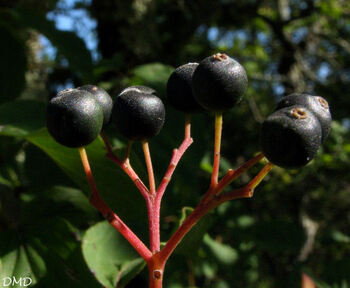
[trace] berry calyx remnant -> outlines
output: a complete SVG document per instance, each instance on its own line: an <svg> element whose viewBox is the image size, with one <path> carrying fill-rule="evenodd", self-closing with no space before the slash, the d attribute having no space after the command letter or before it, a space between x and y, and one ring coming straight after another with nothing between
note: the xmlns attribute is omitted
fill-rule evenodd
<svg viewBox="0 0 350 288"><path fill-rule="evenodd" d="M247 88L248 80L246 72L242 65L227 55L222 53L219 53L206 58L200 62L193 74L192 85L194 97L201 106L206 109L211 111L222 112L230 109L241 100Z"/></svg>
<svg viewBox="0 0 350 288"><path fill-rule="evenodd" d="M277 105L276 111L277 110L295 105L299 105L304 107L311 111L318 119L321 125L322 131L322 143L328 137L331 127L331 123L332 119L328 103L325 99L319 96L314 96L307 94L294 93L287 96L283 97Z"/></svg>
<svg viewBox="0 0 350 288"><path fill-rule="evenodd" d="M297 168L305 165L314 158L321 143L322 134L321 125L316 116L306 108L299 105L288 107L286 107L276 111L272 114L263 122L261 130L261 144L262 150L265 156L271 163L284 168Z"/></svg>

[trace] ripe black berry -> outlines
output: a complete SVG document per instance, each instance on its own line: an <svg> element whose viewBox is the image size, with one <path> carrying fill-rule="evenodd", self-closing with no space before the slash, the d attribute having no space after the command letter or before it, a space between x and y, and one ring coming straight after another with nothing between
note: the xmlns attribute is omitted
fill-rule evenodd
<svg viewBox="0 0 350 288"><path fill-rule="evenodd" d="M112 112L113 105L113 101L109 94L103 89L98 87L94 85L85 85L78 88L76 89L80 90L84 90L90 92L95 98L101 107L103 111L103 117L104 115L103 124L103 128L104 128L110 123Z"/></svg>
<svg viewBox="0 0 350 288"><path fill-rule="evenodd" d="M48 102L46 118L47 128L54 139L61 144L72 148L85 146L92 142L99 134L102 128L103 120L103 111L93 95L86 91L74 89L70 89L60 93Z"/></svg>
<svg viewBox="0 0 350 288"><path fill-rule="evenodd" d="M320 123L315 115L303 106L291 106L276 111L272 114L263 122L261 132L261 142L262 150L266 158L273 164L286 168L295 168L303 166L313 159L321 143L322 132Z"/></svg>
<svg viewBox="0 0 350 288"><path fill-rule="evenodd" d="M245 69L235 60L225 54L219 53L206 58L200 62L193 75L192 84L195 99L204 109L215 111L224 111L230 109L238 102L239 102L244 94L247 87L248 81Z"/></svg>
<svg viewBox="0 0 350 288"><path fill-rule="evenodd" d="M322 131L322 143L326 139L329 134L331 127L331 123L332 119L328 103L325 99L319 96L314 96L306 94L293 93L287 96L283 97L277 106L276 110L286 107L289 107L295 105L303 106L315 114L319 121L321 125Z"/></svg>
<svg viewBox="0 0 350 288"><path fill-rule="evenodd" d="M197 63L188 63L177 68L171 75L168 80L167 85L167 97L170 104L176 109L183 112L188 113L193 113L203 111L203 109L194 98L192 88L192 79L193 73L199 64Z"/></svg>
<svg viewBox="0 0 350 288"><path fill-rule="evenodd" d="M165 108L160 98L155 95L153 89L143 86L132 86L123 90L116 98L113 107L112 120L123 135L131 140L144 140L153 137L159 133L164 123L165 117Z"/></svg>

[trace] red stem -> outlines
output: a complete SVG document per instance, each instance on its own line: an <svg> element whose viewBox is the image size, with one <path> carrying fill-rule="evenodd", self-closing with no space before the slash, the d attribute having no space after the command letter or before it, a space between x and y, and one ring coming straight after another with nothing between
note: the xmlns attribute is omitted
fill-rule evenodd
<svg viewBox="0 0 350 288"><path fill-rule="evenodd" d="M155 203L155 199L153 195L149 195L147 202L148 217L149 223L149 230L150 244L150 248L153 254L160 251L160 207L158 208Z"/></svg>
<svg viewBox="0 0 350 288"><path fill-rule="evenodd" d="M211 210L223 203L230 200L240 198L251 197L255 187L256 187L271 170L273 166L270 162L263 167L263 168L245 187L236 190L230 193L225 194L217 196L216 195L219 190L225 189L224 184L218 185L214 188L209 188L201 201L196 207L193 212L189 215L183 223L172 236L160 252L159 256L162 261L166 262L174 250L184 237L199 220ZM245 170L240 168L244 166L239 167L240 171ZM208 195L212 195L209 199Z"/></svg>
<svg viewBox="0 0 350 288"><path fill-rule="evenodd" d="M145 158L145 162L147 167L148 176L149 178L150 192L146 200L148 212L149 228L150 248L153 254L160 250L160 215L159 211L156 207L155 202L156 187L155 186L155 180L150 152L148 142L147 140L142 141L142 146Z"/></svg>
<svg viewBox="0 0 350 288"><path fill-rule="evenodd" d="M225 202L228 201L240 198L250 198L253 196L254 190L261 182L264 178L272 169L274 165L271 163L267 163L255 177L245 186L241 188L228 193L225 193L216 197L216 199L220 204Z"/></svg>
<svg viewBox="0 0 350 288"><path fill-rule="evenodd" d="M152 162L149 147L148 142L149 141L145 140L143 141L142 142L142 146L145 158L146 165L149 179L149 183L150 189L149 189L151 194L154 195L156 191L155 184L155 179L154 175Z"/></svg>
<svg viewBox="0 0 350 288"><path fill-rule="evenodd" d="M202 200L196 207L193 212L189 215L183 223L175 232L171 237L166 244L159 253L161 261L165 263L186 234L187 234L196 223L211 210L216 207L214 202L204 204Z"/></svg>
<svg viewBox="0 0 350 288"><path fill-rule="evenodd" d="M185 125L185 136L183 141L179 148L173 150L173 154L169 165L167 170L157 190L156 194L157 202L159 202L159 205L169 182L170 182L172 176L180 160L185 152L188 148L193 142L193 140L191 137L191 131L190 116L186 116Z"/></svg>
<svg viewBox="0 0 350 288"><path fill-rule="evenodd" d="M121 233L125 238L129 242L145 261L149 261L152 256L151 252L144 244L131 230L108 206L103 200L99 194L98 190L95 183L91 170L85 148L79 148L79 151L82 162L86 176L92 192L90 199L91 204L96 207L115 229Z"/></svg>
<svg viewBox="0 0 350 288"><path fill-rule="evenodd" d="M231 182L259 161L265 156L261 153L259 154L234 171L230 169L220 182L218 182L222 125L222 114L217 112L215 120L215 134L213 170L210 187L199 204L172 236L160 252L160 237L159 224L161 201L168 184L181 158L193 141L190 135L190 117L186 115L185 130L185 136L183 141L179 148L174 150L169 166L157 190L155 188L153 169L147 141L142 143L149 177L150 189L149 191L129 164L129 155L131 143L129 143L124 161L121 161L118 157L114 155L106 137L102 134L108 152L107 156L124 170L134 182L139 189L146 200L148 210L150 237L150 245L151 249L150 251L111 210L102 200L98 194L92 178L88 178L92 191L96 191L92 196L91 201L110 221L112 225L130 241L127 237L131 237L135 244L131 243L134 247L146 261L148 265L151 288L162 288L162 282L166 261L183 238L200 219L210 211L222 203L236 198L251 197L255 188L269 172L272 169L273 165L269 163L245 186L232 192L219 195Z"/></svg>
<svg viewBox="0 0 350 288"><path fill-rule="evenodd" d="M264 157L263 153L260 153L254 157L246 162L238 168L235 170L230 169L227 173L220 181L217 186L214 193L218 194L226 187L230 184L237 178L258 162Z"/></svg>
<svg viewBox="0 0 350 288"><path fill-rule="evenodd" d="M129 155L131 147L132 142L129 142L126 151L125 158L126 159L122 160L116 156L113 152L112 148L106 136L103 132L101 132L101 136L108 152L106 156L120 167L131 179L135 184L140 191L144 198L147 200L147 199L149 192L148 188L147 188L137 174L133 169L129 162Z"/></svg>
<svg viewBox="0 0 350 288"><path fill-rule="evenodd" d="M151 252L158 252L160 248L160 228L159 228L161 204L162 198L176 168L180 160L187 149L193 143L193 139L191 138L191 134L190 115L186 115L185 124L185 128L184 139L182 143L178 149L174 149L172 157L170 163L166 172L156 192L155 197L150 200L147 204L149 216L150 239L154 239L153 246L151 243Z"/></svg>

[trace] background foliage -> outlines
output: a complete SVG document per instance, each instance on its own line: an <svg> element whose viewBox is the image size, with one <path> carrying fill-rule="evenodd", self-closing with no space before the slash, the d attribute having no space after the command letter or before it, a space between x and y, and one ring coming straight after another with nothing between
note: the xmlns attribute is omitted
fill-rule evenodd
<svg viewBox="0 0 350 288"><path fill-rule="evenodd" d="M240 105L224 115L222 171L235 167L259 151L259 127L264 118L274 110L274 105L283 95L296 91L322 95L329 101L334 118L331 135L314 161L302 170L290 171L276 168L257 190L253 199L235 201L221 207L209 215L185 241L170 259L166 270L165 287L260 287L300 287L300 272L305 271L319 283L319 287L350 288L350 180L349 167L350 147L349 120L350 102L350 2L345 0L217 0L188 1L176 0L94 0L90 1L78 0L0 0L0 60L0 194L0 278L32 276L34 287L138 287L147 287L147 273L143 270L144 264L120 235L114 231L88 203L89 193L77 151L61 147L50 138L45 128L45 104L59 89L93 83L107 89L114 98L122 88L132 84L148 85L156 89L166 104L165 89L167 78L175 67L188 62L197 62L215 52L224 52L239 60L247 70L250 82L247 95ZM193 135L195 142L183 159L165 196L162 211L162 240L166 241L178 224L198 201L209 183L213 134L213 115L195 115L193 122ZM104 198L133 229L147 242L145 205L142 198L121 171L105 158L101 138L87 148L99 188ZM160 135L150 142L158 182L165 169L173 148L179 145L183 134L182 115L167 105L167 121ZM132 162L145 180L143 157L136 144ZM125 141L112 127L107 132L117 150L122 151ZM233 188L246 182L251 174L242 176ZM68 31L60 26L59 18L71 24Z"/></svg>

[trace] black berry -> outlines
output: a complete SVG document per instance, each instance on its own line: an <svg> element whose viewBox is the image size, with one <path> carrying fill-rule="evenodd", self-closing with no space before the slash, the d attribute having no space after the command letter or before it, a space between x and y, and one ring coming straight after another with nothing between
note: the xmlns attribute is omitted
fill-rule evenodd
<svg viewBox="0 0 350 288"><path fill-rule="evenodd" d="M157 135L160 131L164 123L165 117L165 108L160 98L154 94L154 90L144 86L132 86L123 90L116 98L113 106L112 119L120 132L126 137L131 140L144 140Z"/></svg>
<svg viewBox="0 0 350 288"><path fill-rule="evenodd" d="M195 70L199 64L197 63L189 63L176 68L175 70L171 75L168 80L167 85L167 97L170 104L176 109L183 112L188 113L192 113L199 112L203 111L203 109L194 98L192 88L192 77Z"/></svg>
<svg viewBox="0 0 350 288"><path fill-rule="evenodd" d="M276 111L272 114L263 122L261 132L261 142L262 150L266 158L273 164L286 168L295 168L303 166L313 159L321 143L322 132L320 123L315 115L304 106L296 106L287 107Z"/></svg>
<svg viewBox="0 0 350 288"><path fill-rule="evenodd" d="M204 109L215 111L223 111L231 109L234 105L240 101L246 90L248 81L245 69L235 60L225 54L219 53L206 58L200 62L193 75L192 84L195 99Z"/></svg>
<svg viewBox="0 0 350 288"><path fill-rule="evenodd" d="M319 96L314 96L306 94L293 93L287 96L283 97L277 106L276 110L283 108L288 107L295 105L298 105L306 107L309 110L317 117L321 125L322 131L322 143L326 139L329 134L331 127L331 123L332 119L328 103L325 99Z"/></svg>
<svg viewBox="0 0 350 288"><path fill-rule="evenodd" d="M105 90L94 85L85 85L78 88L76 89L80 90L84 90L90 92L95 98L101 107L103 111L103 117L104 115L103 124L103 129L110 123L112 112L113 105L113 101L111 97Z"/></svg>
<svg viewBox="0 0 350 288"><path fill-rule="evenodd" d="M47 129L54 139L61 144L72 148L85 146L92 142L99 134L102 128L103 120L103 112L101 107L92 94L86 91L74 89L70 89L60 93L48 102L46 118Z"/></svg>

